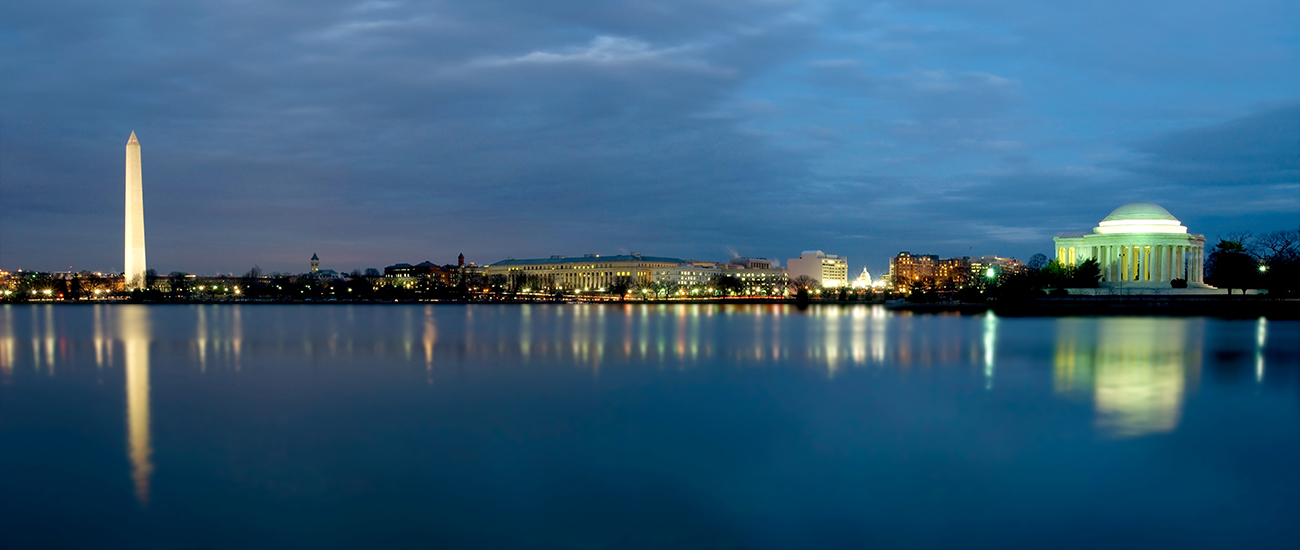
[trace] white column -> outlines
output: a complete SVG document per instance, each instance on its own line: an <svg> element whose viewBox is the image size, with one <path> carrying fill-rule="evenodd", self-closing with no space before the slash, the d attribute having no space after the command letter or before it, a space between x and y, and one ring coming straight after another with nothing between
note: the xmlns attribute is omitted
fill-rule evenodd
<svg viewBox="0 0 1300 550"><path fill-rule="evenodd" d="M1164 267L1165 269L1164 255L1165 251L1163 246L1159 245L1155 245L1153 248L1153 252L1156 258L1155 264L1156 269L1153 275L1153 280L1158 281L1164 281Z"/></svg>
<svg viewBox="0 0 1300 550"><path fill-rule="evenodd" d="M1139 273L1138 276L1139 280L1145 282L1149 280L1150 260L1150 255L1145 245L1138 245L1138 256L1140 264L1138 269Z"/></svg>
<svg viewBox="0 0 1300 550"><path fill-rule="evenodd" d="M1162 258L1163 251L1160 245L1152 245L1152 252L1153 259L1152 270L1152 281L1160 281L1162 276L1162 271L1163 265Z"/></svg>
<svg viewBox="0 0 1300 550"><path fill-rule="evenodd" d="M1113 246L1109 245L1105 247L1107 282L1113 282L1114 280L1113 274L1114 270L1114 265Z"/></svg>
<svg viewBox="0 0 1300 550"><path fill-rule="evenodd" d="M1165 249L1170 254L1166 254L1167 259L1169 259L1169 276L1165 277L1165 281L1171 281L1175 280L1174 273L1174 246L1166 246Z"/></svg>
<svg viewBox="0 0 1300 550"><path fill-rule="evenodd" d="M1193 249L1194 262L1193 266L1195 271L1194 272L1195 282L1199 283L1203 281L1203 262L1202 255L1203 251L1198 247Z"/></svg>
<svg viewBox="0 0 1300 550"><path fill-rule="evenodd" d="M1197 282L1204 282L1204 252L1203 248L1198 248L1198 262L1197 260L1198 271Z"/></svg>
<svg viewBox="0 0 1300 550"><path fill-rule="evenodd" d="M1116 261L1117 269L1117 280L1123 281L1127 280L1125 265L1127 257L1125 253L1123 245L1117 245L1116 249L1117 257Z"/></svg>
<svg viewBox="0 0 1300 550"><path fill-rule="evenodd" d="M1122 272L1121 277L1123 281L1131 281L1130 271L1131 259L1132 259L1131 248L1127 244L1121 246L1121 270Z"/></svg>
<svg viewBox="0 0 1300 550"><path fill-rule="evenodd" d="M1160 265L1158 280L1164 282L1169 280L1167 275L1168 263L1167 255L1168 255L1168 245L1158 245L1159 267Z"/></svg>
<svg viewBox="0 0 1300 550"><path fill-rule="evenodd" d="M1171 267L1171 279L1178 278L1177 246L1171 246Z"/></svg>

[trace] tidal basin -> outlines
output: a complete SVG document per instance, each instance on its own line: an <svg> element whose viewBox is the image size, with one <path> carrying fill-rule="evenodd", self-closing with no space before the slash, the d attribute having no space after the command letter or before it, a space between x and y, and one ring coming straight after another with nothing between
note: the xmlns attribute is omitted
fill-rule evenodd
<svg viewBox="0 0 1300 550"><path fill-rule="evenodd" d="M893 314L878 306L690 305L368 305L0 306L0 548L713 548L1300 547L1300 322L1173 317L1014 318Z"/></svg>

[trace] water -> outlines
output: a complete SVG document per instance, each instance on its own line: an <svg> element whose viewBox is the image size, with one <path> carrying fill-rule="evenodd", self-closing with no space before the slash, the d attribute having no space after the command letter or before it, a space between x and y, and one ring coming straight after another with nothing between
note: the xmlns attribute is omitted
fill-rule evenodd
<svg viewBox="0 0 1300 550"><path fill-rule="evenodd" d="M1209 547L1296 548L1300 539L1300 323L1189 318L1013 318L892 315L877 307L693 306L642 305L384 306L5 306L0 309L0 548L518 548Z"/></svg>

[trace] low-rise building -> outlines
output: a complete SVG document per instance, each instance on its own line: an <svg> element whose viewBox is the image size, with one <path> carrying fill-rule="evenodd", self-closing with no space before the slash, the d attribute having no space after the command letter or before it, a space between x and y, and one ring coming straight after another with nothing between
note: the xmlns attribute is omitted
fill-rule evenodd
<svg viewBox="0 0 1300 550"><path fill-rule="evenodd" d="M626 255L604 256L596 254L589 254L582 257L553 256L548 259L507 259L488 265L485 273L490 277L500 275L510 278L522 279L527 286L541 289L560 290L604 290L618 283L632 285L644 285L653 282L655 269L676 267L686 262L676 258L643 256L637 253Z"/></svg>
<svg viewBox="0 0 1300 550"><path fill-rule="evenodd" d="M1026 265L1015 258L1002 258L992 254L970 259L970 270L973 278L980 278L1000 280L1027 270Z"/></svg>
<svg viewBox="0 0 1300 550"><path fill-rule="evenodd" d="M721 277L731 277L739 281L742 295L771 295L784 292L789 280L786 269L776 268L746 268L742 264L731 263L689 262L676 266L657 267L653 270L652 277L653 284L681 287L707 287ZM765 264L770 266L770 261Z"/></svg>

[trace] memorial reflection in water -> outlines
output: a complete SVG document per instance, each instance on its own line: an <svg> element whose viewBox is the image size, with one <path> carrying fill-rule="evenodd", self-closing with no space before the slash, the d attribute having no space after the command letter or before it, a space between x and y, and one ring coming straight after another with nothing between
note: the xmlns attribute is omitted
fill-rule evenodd
<svg viewBox="0 0 1300 550"><path fill-rule="evenodd" d="M1055 353L1055 387L1062 394L1091 397L1095 405L1098 427L1104 434L1116 437L1130 437L1171 431L1178 427L1185 395L1195 387L1201 373L1203 320L1174 318L1117 318L1083 319L1074 318L1058 320Z"/></svg>
<svg viewBox="0 0 1300 550"><path fill-rule="evenodd" d="M364 373L403 372L400 365L415 365L427 385L452 369L539 368L545 366L588 369L595 378L612 369L796 368L833 381L853 369L873 369L897 383L907 383L912 372L934 371L971 388L1022 399L1029 395L1024 379L1052 380L1056 396L1091 401L1097 432L1112 438L1129 438L1178 430L1188 396L1200 380L1207 320L1191 318L1108 318L1000 319L992 314L972 317L894 314L879 306L816 307L803 311L783 305L606 305L253 307L208 305L177 308L102 305L85 308L41 306L0 308L0 381L14 385L19 369L43 376L75 376L79 360L91 359L101 378L120 364L125 388L126 448L136 497L142 507L149 502L157 443L168 438L151 427L152 378L187 371L201 380L222 374L238 377L306 364L327 370L366 369ZM1254 380L1265 379L1269 323L1251 320ZM1051 341L1051 348L1035 348L1044 337ZM1037 349L1053 349L1052 356L1035 355ZM84 334L75 333L79 322L85 324ZM997 384L995 377L1017 376Z"/></svg>

